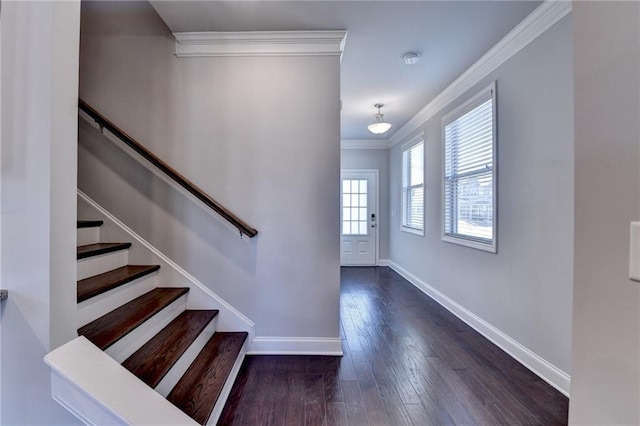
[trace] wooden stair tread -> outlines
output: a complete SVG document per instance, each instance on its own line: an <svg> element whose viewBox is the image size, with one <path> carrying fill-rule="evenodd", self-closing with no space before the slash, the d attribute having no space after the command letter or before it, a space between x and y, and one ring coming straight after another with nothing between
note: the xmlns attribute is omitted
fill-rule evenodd
<svg viewBox="0 0 640 426"><path fill-rule="evenodd" d="M217 314L218 310L187 310L181 314L149 341L121 364L148 385L154 389L171 368Z"/></svg>
<svg viewBox="0 0 640 426"><path fill-rule="evenodd" d="M199 423L204 425L209 417L247 337L248 333L244 332L216 332L203 349L167 397L167 399Z"/></svg>
<svg viewBox="0 0 640 426"><path fill-rule="evenodd" d="M97 227L102 226L104 222L101 220L78 220L77 223L77 228L84 228Z"/></svg>
<svg viewBox="0 0 640 426"><path fill-rule="evenodd" d="M127 249L131 247L131 243L96 243L94 244L90 244L77 247L77 259L82 259L112 252Z"/></svg>
<svg viewBox="0 0 640 426"><path fill-rule="evenodd" d="M84 336L101 349L105 350L154 315L170 304L188 291L188 288L157 288L121 306L99 318L78 329L78 334Z"/></svg>
<svg viewBox="0 0 640 426"><path fill-rule="evenodd" d="M104 273L81 280L77 282L77 302L79 303L139 278L154 272L161 267L158 265L128 265Z"/></svg>

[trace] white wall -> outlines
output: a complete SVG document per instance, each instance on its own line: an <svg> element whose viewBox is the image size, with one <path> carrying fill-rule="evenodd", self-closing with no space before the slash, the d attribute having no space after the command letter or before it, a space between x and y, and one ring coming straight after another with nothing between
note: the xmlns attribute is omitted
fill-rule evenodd
<svg viewBox="0 0 640 426"><path fill-rule="evenodd" d="M573 370L569 419L571 424L595 424L640 425L640 283L628 280L629 250L629 221L640 221L640 130L638 126L640 112L640 5L636 2L574 2L573 9L575 113L575 268L573 324Z"/></svg>
<svg viewBox="0 0 640 426"><path fill-rule="evenodd" d="M259 231L258 238L246 242L191 201L164 184L94 133L81 128L79 158L79 187L116 216L256 323L256 336L338 338L339 313L339 57L189 58L176 59L170 32L147 2L123 3L83 2L81 41L81 97Z"/></svg>
<svg viewBox="0 0 640 426"><path fill-rule="evenodd" d="M80 1L61 2L3 2L1 19L2 51L1 207L1 285L9 290L10 297L0 307L2 328L1 343L1 424L74 424L78 421L51 399L49 370L43 362L44 355L50 350L76 336L75 324L76 294L75 216L77 104L77 81Z"/></svg>
<svg viewBox="0 0 640 426"><path fill-rule="evenodd" d="M426 122L420 129L426 137L425 237L400 232L400 213L390 218L390 259L444 295L565 373L571 371L571 338L573 235L573 111L571 19L568 15L481 81L476 86ZM498 158L498 254L493 254L441 241L441 188L442 160L441 117L493 81L497 80ZM390 156L390 209L400 212L401 164L401 142L392 148Z"/></svg>
<svg viewBox="0 0 640 426"><path fill-rule="evenodd" d="M341 169L375 169L379 170L379 202L378 220L379 236L379 259L384 260L389 259L389 153L389 149L341 149Z"/></svg>

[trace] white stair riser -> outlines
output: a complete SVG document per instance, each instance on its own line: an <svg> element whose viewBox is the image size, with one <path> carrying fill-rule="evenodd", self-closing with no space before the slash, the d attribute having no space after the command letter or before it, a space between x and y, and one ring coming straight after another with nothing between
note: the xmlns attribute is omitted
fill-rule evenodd
<svg viewBox="0 0 640 426"><path fill-rule="evenodd" d="M187 299L187 294L186 293L159 312L107 349L105 352L120 364L136 351L186 309Z"/></svg>
<svg viewBox="0 0 640 426"><path fill-rule="evenodd" d="M206 424L208 426L215 426L217 423L232 389L243 362L249 346L249 340L246 339L227 378L219 396L214 406L211 414Z"/></svg>
<svg viewBox="0 0 640 426"><path fill-rule="evenodd" d="M157 285L157 272L155 272L137 279L104 293L84 301L78 304L77 324L79 328L136 298L154 289Z"/></svg>
<svg viewBox="0 0 640 426"><path fill-rule="evenodd" d="M87 228L77 228L77 246L92 244L99 242L100 228L98 227L91 227Z"/></svg>
<svg viewBox="0 0 640 426"><path fill-rule="evenodd" d="M101 274L126 265L128 264L128 250L121 250L101 255L78 260L77 263L77 279L79 280Z"/></svg>
<svg viewBox="0 0 640 426"><path fill-rule="evenodd" d="M217 316L215 316L195 340L173 366L166 375L156 387L155 390L164 397L168 395L178 381L184 374L206 344L216 331L217 323Z"/></svg>

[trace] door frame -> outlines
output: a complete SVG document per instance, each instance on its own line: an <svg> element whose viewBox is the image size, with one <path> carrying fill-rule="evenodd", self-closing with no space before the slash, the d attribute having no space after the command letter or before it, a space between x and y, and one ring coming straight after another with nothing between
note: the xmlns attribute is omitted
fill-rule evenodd
<svg viewBox="0 0 640 426"><path fill-rule="evenodd" d="M340 237L342 237L342 184L343 174L348 173L368 172L375 174L374 178L376 190L375 197L376 225L374 229L375 235L375 266L379 266L379 232L380 220L379 197L379 169L354 169L351 168L347 169L340 169ZM339 249L340 251L342 246L341 245Z"/></svg>

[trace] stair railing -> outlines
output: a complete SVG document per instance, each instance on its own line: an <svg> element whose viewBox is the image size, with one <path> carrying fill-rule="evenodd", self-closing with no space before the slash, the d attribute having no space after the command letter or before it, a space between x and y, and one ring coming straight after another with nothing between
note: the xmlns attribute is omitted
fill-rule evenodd
<svg viewBox="0 0 640 426"><path fill-rule="evenodd" d="M239 230L241 238L244 235L252 238L259 234L257 230L250 226L208 195L199 187L179 173L133 138L102 115L81 99L79 99L79 109L85 113L95 121L102 131L106 129L158 170L183 188L233 226Z"/></svg>

